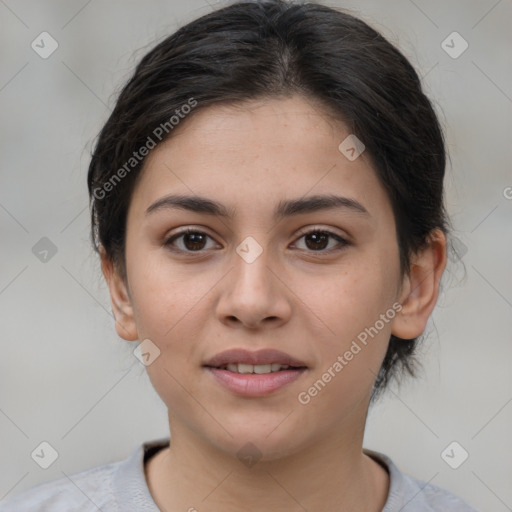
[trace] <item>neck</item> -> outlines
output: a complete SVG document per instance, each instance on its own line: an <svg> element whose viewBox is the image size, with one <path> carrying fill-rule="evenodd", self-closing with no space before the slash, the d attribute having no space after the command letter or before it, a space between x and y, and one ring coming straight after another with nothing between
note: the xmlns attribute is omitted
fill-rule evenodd
<svg viewBox="0 0 512 512"><path fill-rule="evenodd" d="M324 436L316 442L290 455L272 460L260 460L253 465L245 463L192 433L178 422L172 422L172 440L169 448L163 450L150 460L146 469L148 484L155 501L162 510L196 510L206 509L233 512L249 508L255 512L266 512L278 509L283 512L296 511L300 508L310 511L331 510L381 512L388 494L389 478L386 471L376 462L362 452L362 432L341 433L336 436Z"/></svg>

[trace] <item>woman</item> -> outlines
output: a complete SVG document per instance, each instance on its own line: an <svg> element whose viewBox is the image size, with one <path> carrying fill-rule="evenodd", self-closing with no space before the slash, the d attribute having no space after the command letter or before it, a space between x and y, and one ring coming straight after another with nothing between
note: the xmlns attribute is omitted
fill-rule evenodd
<svg viewBox="0 0 512 512"><path fill-rule="evenodd" d="M190 22L150 51L138 65L99 136L88 172L93 241L110 291L117 332L124 340L140 342L138 353L158 394L167 406L171 438L144 443L127 459L36 487L7 502L0 510L203 511L265 510L422 511L468 511L475 510L445 490L404 475L386 455L362 448L367 409L392 378L404 371L413 374L414 350L438 299L440 281L446 265L448 221L443 202L445 151L440 125L411 65L397 49L361 20L323 5L276 2L236 3Z"/></svg>

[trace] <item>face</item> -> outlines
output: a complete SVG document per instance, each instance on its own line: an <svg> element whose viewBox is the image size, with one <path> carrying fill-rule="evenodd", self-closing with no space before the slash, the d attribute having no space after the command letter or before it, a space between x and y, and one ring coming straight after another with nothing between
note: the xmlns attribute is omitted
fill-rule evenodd
<svg viewBox="0 0 512 512"><path fill-rule="evenodd" d="M262 100L236 108L229 106L204 108L182 122L174 136L151 151L133 194L127 218L126 253L127 288L133 315L124 318L126 332L133 328L140 342L149 338L161 353L147 368L152 383L169 410L171 431L185 432L233 455L250 440L268 460L290 454L339 435L353 435L362 430L372 386L385 354L398 315L396 306L401 288L398 246L391 204L365 153L351 161L337 147L351 133L304 99L297 96L284 99ZM255 352L266 349L279 350L298 361L306 369L280 370L281 375L226 376L230 372L204 367L211 358L231 348ZM209 208L197 209L191 201L178 207L160 200L178 195L204 198ZM322 196L345 198L330 206L305 200ZM213 214L209 210L213 202L222 209ZM295 208L282 207L297 201Z"/></svg>

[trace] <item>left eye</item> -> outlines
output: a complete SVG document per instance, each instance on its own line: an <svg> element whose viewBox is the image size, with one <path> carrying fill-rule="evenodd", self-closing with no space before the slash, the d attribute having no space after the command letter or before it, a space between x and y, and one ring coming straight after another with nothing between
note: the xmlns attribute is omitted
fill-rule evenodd
<svg viewBox="0 0 512 512"><path fill-rule="evenodd" d="M307 250L318 252L328 252L334 248L329 246L329 239L334 240L342 247L350 244L345 239L329 231L315 229L301 235L298 240L304 239ZM175 241L179 240L182 242L181 247L173 247L179 251L192 252L199 252L207 247L207 239L213 240L208 234L196 230L188 229L169 238L165 243L166 246L173 246Z"/></svg>
<svg viewBox="0 0 512 512"><path fill-rule="evenodd" d="M307 249L318 252L328 252L334 248L332 247L326 248L329 244L329 239L337 241L341 249L343 246L350 245L347 241L338 235L331 232L323 230L316 229L302 234L299 240L304 238Z"/></svg>

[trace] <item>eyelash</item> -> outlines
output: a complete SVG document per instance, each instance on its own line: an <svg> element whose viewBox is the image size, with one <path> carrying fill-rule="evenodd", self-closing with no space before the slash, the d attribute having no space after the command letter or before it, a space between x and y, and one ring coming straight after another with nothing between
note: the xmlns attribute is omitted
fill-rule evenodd
<svg viewBox="0 0 512 512"><path fill-rule="evenodd" d="M334 238L341 246L328 249L310 250L305 249L307 252L314 253L318 253L331 254L329 253L342 250L347 246L351 245L351 243L339 235L325 229L314 228L307 231L300 233L298 240L310 234L317 233L326 235L330 238ZM172 243L176 240L188 234L196 234L205 235L212 239L212 237L206 233L197 229L188 228L173 235L165 241L164 245L174 252L182 252L191 254L194 253L201 253L207 251L203 249L195 251L173 248Z"/></svg>

